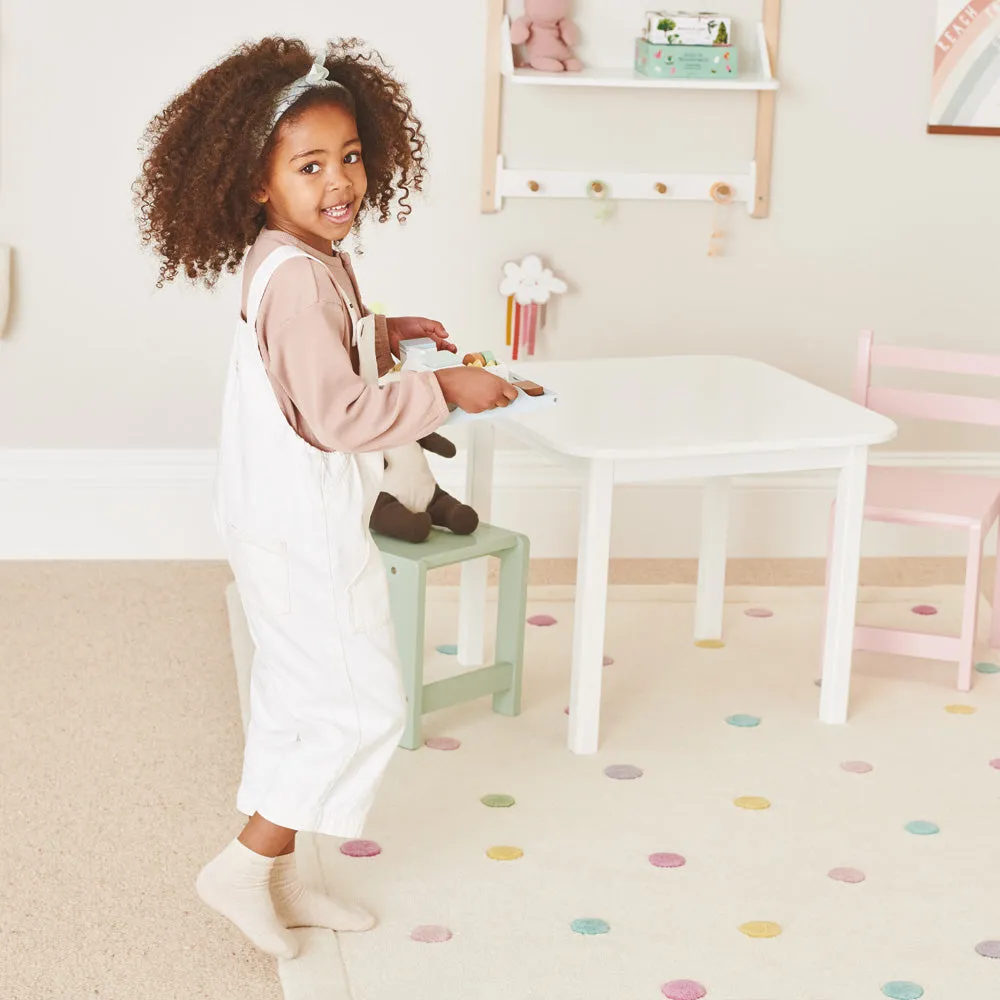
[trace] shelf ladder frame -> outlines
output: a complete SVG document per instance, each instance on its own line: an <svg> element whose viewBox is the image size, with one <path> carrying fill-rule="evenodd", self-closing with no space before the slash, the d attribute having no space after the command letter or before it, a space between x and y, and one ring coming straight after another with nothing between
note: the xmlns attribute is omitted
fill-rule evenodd
<svg viewBox="0 0 1000 1000"><path fill-rule="evenodd" d="M579 183L583 175L571 172L506 170L500 146L503 82L504 73L512 67L503 63L512 56L503 50L506 23L505 0L487 0L487 23L481 199L481 212L490 214L501 211L504 197L587 197L586 184ZM716 179L733 187L736 200L746 202L750 216L760 219L768 217L770 211L774 132L777 90L765 89L757 91L757 103L754 158L747 173L732 177L721 175ZM610 197L641 198L664 200L710 199L709 187L699 175L661 175L657 177L633 174L600 178L608 184ZM762 0L761 42L762 70L767 77L776 73L780 32L781 0Z"/></svg>

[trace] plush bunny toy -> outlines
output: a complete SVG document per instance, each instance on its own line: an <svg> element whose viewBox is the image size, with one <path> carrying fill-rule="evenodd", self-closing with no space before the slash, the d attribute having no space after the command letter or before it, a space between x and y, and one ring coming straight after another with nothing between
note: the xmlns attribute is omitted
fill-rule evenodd
<svg viewBox="0 0 1000 1000"><path fill-rule="evenodd" d="M467 535L475 531L480 520L474 510L443 491L435 480L424 453L424 449L448 458L455 457L456 445L439 434L433 433L417 442L384 451L385 469L381 491L376 500L370 520L370 528L374 532L417 544L426 540L433 525L449 529L453 534Z"/></svg>
<svg viewBox="0 0 1000 1000"><path fill-rule="evenodd" d="M582 70L582 64L573 54L572 47L579 42L579 32L576 26L568 17L573 0L524 0L525 14L514 22L511 31L512 44L524 44L529 65L534 69L552 72Z"/></svg>

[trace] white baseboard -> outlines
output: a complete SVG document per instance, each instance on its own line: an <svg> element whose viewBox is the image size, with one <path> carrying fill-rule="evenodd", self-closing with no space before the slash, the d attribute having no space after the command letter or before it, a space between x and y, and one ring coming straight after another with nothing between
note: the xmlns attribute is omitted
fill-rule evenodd
<svg viewBox="0 0 1000 1000"><path fill-rule="evenodd" d="M0 450L0 559L217 559L223 557L210 512L215 453L211 451L128 451ZM772 558L823 557L825 550L829 507L836 481L831 473L744 477L734 481L729 551L732 557ZM500 450L496 458L496 497L491 520L530 535L534 558L573 558L576 553L579 502L572 473L531 451ZM696 558L699 535L699 485L686 485L623 487L616 491L612 555L619 558ZM932 556L965 554L963 533L868 524L863 549L868 556ZM1000 453L882 453L877 462L1000 476ZM443 488L461 497L464 486L463 459L444 461L432 456L435 472Z"/></svg>

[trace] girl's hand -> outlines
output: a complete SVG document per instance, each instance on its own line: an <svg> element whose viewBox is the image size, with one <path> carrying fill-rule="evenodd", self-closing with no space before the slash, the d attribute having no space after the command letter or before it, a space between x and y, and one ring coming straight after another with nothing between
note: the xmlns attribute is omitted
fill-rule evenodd
<svg viewBox="0 0 1000 1000"><path fill-rule="evenodd" d="M442 369L435 373L446 402L471 414L506 406L517 397L518 391L504 379L481 368L461 366Z"/></svg>
<svg viewBox="0 0 1000 1000"><path fill-rule="evenodd" d="M441 323L420 317L393 317L386 320L389 338L390 350L395 357L399 358L399 345L401 341L424 338L431 338L435 343L438 351L449 351L453 353L457 353L457 348L449 339L449 335Z"/></svg>

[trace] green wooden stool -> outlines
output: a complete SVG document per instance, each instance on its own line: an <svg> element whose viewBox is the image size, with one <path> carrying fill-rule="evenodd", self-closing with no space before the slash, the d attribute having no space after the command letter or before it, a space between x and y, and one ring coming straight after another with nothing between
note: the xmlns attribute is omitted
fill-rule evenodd
<svg viewBox="0 0 1000 1000"><path fill-rule="evenodd" d="M380 549L388 575L392 613L408 703L408 722L400 747L416 750L421 744L422 716L426 713L491 694L494 712L515 717L520 711L529 557L529 541L524 535L482 523L471 536L460 536L434 529L427 540L416 545L373 533L373 538ZM425 629L426 577L429 570L487 556L496 556L500 562L496 649L496 662L453 677L423 684Z"/></svg>

